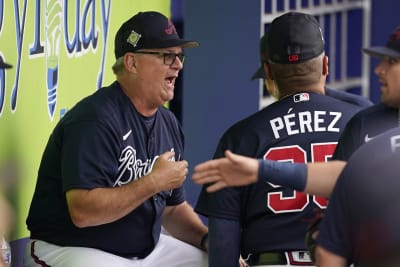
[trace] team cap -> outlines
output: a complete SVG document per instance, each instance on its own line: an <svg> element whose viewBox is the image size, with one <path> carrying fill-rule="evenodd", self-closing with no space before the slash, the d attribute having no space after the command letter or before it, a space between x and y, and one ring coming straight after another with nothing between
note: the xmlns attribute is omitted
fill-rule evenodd
<svg viewBox="0 0 400 267"><path fill-rule="evenodd" d="M371 56L380 57L380 58L386 56L393 58L400 58L400 26L394 30L394 31L389 37L389 38L385 46L376 46L368 48L364 48L363 51Z"/></svg>
<svg viewBox="0 0 400 267"><path fill-rule="evenodd" d="M138 13L122 24L117 33L115 39L115 55L117 59L122 56L127 52L133 52L145 48L149 49L156 48L164 48L178 46L185 48L191 48L199 46L198 42L180 39L176 31L176 29L172 21L162 14L154 11L147 11Z"/></svg>
<svg viewBox="0 0 400 267"><path fill-rule="evenodd" d="M289 64L298 63L306 61L316 57L323 53L325 44L321 29L317 21L314 16L297 12L288 12L274 19L271 24L268 33L266 49L269 59L272 63Z"/></svg>
<svg viewBox="0 0 400 267"><path fill-rule="evenodd" d="M265 74L264 67L263 68L264 63L267 59L266 49L267 33L265 33L261 38L259 42L260 56L261 65L252 76L251 78L252 80L257 79L265 79L267 78Z"/></svg>

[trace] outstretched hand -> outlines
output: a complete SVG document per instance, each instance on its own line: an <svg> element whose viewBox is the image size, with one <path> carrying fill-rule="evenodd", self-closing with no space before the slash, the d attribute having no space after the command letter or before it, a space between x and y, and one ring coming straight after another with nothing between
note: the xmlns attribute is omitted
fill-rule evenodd
<svg viewBox="0 0 400 267"><path fill-rule="evenodd" d="M207 192L215 192L229 186L242 186L254 183L258 180L258 174L259 164L257 159L239 155L227 150L225 153L225 157L211 160L204 162L195 166L192 178L196 184L210 184L207 188Z"/></svg>

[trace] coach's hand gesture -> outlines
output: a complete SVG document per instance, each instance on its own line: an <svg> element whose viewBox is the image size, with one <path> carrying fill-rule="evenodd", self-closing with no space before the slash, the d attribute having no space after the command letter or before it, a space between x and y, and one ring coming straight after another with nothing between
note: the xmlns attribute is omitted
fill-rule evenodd
<svg viewBox="0 0 400 267"><path fill-rule="evenodd" d="M157 192L174 189L181 186L186 178L186 176L188 173L188 162L184 160L179 161L175 161L175 153L171 150L160 155L156 161L154 165L150 176L154 185L157 189Z"/></svg>

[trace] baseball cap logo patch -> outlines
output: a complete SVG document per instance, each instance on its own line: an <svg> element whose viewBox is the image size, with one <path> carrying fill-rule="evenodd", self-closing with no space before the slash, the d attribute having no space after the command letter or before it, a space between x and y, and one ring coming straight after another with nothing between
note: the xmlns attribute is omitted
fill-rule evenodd
<svg viewBox="0 0 400 267"><path fill-rule="evenodd" d="M296 54L294 55L289 55L288 57L288 61L291 62L295 62L299 60L299 56Z"/></svg>
<svg viewBox="0 0 400 267"><path fill-rule="evenodd" d="M395 28L395 29L389 36L388 40L385 46L375 46L367 48L363 48L363 51L368 54L375 57L382 58L386 56L392 58L400 58L400 26L399 26Z"/></svg>
<svg viewBox="0 0 400 267"><path fill-rule="evenodd" d="M394 32L390 35L389 39L389 43L390 42L396 41L400 39L400 27L397 27Z"/></svg>
<svg viewBox="0 0 400 267"><path fill-rule="evenodd" d="M168 26L165 30L165 33L169 35L173 34L177 34L176 29L172 22L169 19L168 21Z"/></svg>
<svg viewBox="0 0 400 267"><path fill-rule="evenodd" d="M136 33L133 29L132 31L129 35L127 39L127 42L131 44L132 46L136 47L141 37L142 36L138 33Z"/></svg>

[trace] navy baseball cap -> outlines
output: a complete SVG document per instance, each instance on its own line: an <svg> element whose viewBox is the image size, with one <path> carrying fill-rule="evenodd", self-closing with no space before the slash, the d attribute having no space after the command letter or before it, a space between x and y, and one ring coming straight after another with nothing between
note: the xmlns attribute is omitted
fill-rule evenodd
<svg viewBox="0 0 400 267"><path fill-rule="evenodd" d="M382 57L387 56L393 58L400 58L400 26L395 29L395 30L389 37L389 38L385 46L376 46L368 48L364 48L363 51L369 55L382 58Z"/></svg>
<svg viewBox="0 0 400 267"><path fill-rule="evenodd" d="M300 63L316 57L325 51L325 44L321 29L318 22L314 16L298 12L288 12L274 19L271 24L268 33L267 43L266 47L269 60L274 63L287 64Z"/></svg>
<svg viewBox="0 0 400 267"><path fill-rule="evenodd" d="M0 69L5 69L12 68L12 65L9 64L3 61L2 57L0 57Z"/></svg>
<svg viewBox="0 0 400 267"><path fill-rule="evenodd" d="M145 12L139 12L121 25L115 37L115 55L117 59L122 56L127 52L133 52L145 48L149 49L154 48L164 48L178 46L186 48L191 48L199 46L198 42L180 39L172 22L172 21L162 14L154 11L147 11Z"/></svg>
<svg viewBox="0 0 400 267"><path fill-rule="evenodd" d="M261 65L252 76L251 78L252 80L257 79L267 79L264 68L264 63L267 59L266 49L267 33L265 33L261 38L259 42L260 56Z"/></svg>

